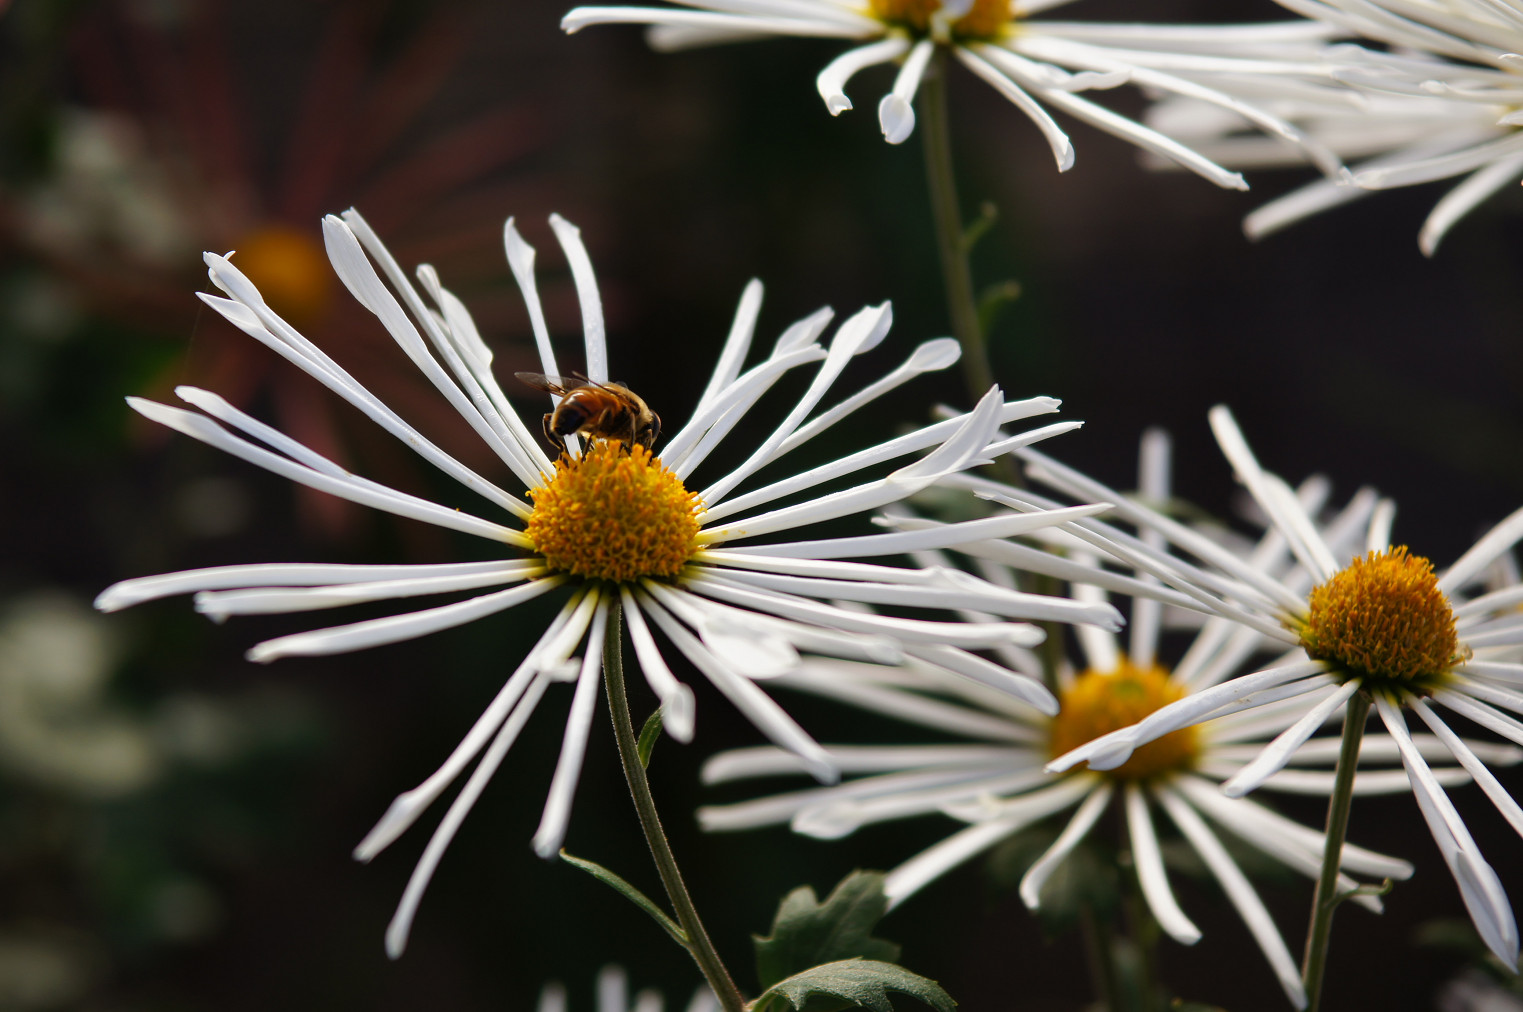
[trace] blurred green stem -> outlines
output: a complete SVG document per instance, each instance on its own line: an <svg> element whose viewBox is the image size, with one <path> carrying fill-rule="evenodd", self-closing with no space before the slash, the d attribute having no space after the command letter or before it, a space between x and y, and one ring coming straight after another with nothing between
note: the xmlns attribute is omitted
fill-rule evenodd
<svg viewBox="0 0 1523 1012"><path fill-rule="evenodd" d="M968 239L961 211L954 172L946 100L946 51L939 48L926 72L918 92L918 126L924 149L929 193L952 330L962 349L961 363L971 402L976 403L994 383L973 286Z"/></svg>
<svg viewBox="0 0 1523 1012"><path fill-rule="evenodd" d="M725 1012L744 1012L745 1001L714 947L690 897L661 825L650 790L644 766L640 760L626 695L622 664L622 628L620 604L616 596L611 605L603 649L604 679L622 765L650 850L678 921L687 937L687 947Z"/></svg>
<svg viewBox="0 0 1523 1012"><path fill-rule="evenodd" d="M1087 963L1099 1006L1107 1012L1119 1012L1116 1002L1117 991L1111 934L1091 902L1086 901L1080 904L1079 925Z"/></svg>
<svg viewBox="0 0 1523 1012"><path fill-rule="evenodd" d="M1320 1004L1320 991L1325 973L1333 914L1342 897L1338 895L1338 875L1341 864L1341 853L1348 824L1361 742L1370 706L1370 700L1361 689L1349 700L1333 790L1329 803L1323 861L1314 896L1311 921L1303 963L1303 981L1308 1002L1308 1012L1317 1012Z"/></svg>

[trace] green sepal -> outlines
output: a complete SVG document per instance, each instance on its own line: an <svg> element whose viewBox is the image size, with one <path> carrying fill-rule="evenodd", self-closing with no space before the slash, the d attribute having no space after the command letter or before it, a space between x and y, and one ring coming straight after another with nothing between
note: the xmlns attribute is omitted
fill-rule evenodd
<svg viewBox="0 0 1523 1012"><path fill-rule="evenodd" d="M883 893L883 872L852 871L821 904L810 886L802 886L790 891L778 907L769 937L752 936L756 951L758 977L765 988L817 966L857 958L891 964L900 957L898 944L872 936L873 929L887 911L888 902Z"/></svg>
<svg viewBox="0 0 1523 1012"><path fill-rule="evenodd" d="M620 876L598 863L571 855L564 848L558 853L562 860L588 873L620 893L653 918L677 943L685 948L689 947L688 937L680 926L639 890Z"/></svg>
<svg viewBox="0 0 1523 1012"><path fill-rule="evenodd" d="M791 1008L797 1012L835 1012L842 1009L863 1008L878 1012L895 1012L888 995L890 991L907 995L941 1012L952 1012L957 1004L939 984L895 964L859 958L852 958L812 967L775 984L750 1006L751 1012L764 1012Z"/></svg>
<svg viewBox="0 0 1523 1012"><path fill-rule="evenodd" d="M648 768L653 750L663 728L663 708L658 707L645 722L638 737L637 746L637 752L642 768Z"/></svg>

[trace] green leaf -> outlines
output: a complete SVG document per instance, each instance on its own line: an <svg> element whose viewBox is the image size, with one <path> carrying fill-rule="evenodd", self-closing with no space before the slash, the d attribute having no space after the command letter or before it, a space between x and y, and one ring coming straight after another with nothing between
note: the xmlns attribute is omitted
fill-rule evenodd
<svg viewBox="0 0 1523 1012"><path fill-rule="evenodd" d="M822 1012L850 1008L864 1008L877 1012L895 1012L888 991L905 994L941 1012L952 1012L957 1003L936 982L891 963L857 958L833 962L811 968L783 980L767 990L752 1006L753 1012L789 1008L811 1012Z"/></svg>
<svg viewBox="0 0 1523 1012"><path fill-rule="evenodd" d="M661 733L663 726L663 709L658 707L645 722L638 737L637 746L637 753L642 767L648 768L653 749Z"/></svg>
<svg viewBox="0 0 1523 1012"><path fill-rule="evenodd" d="M874 928L887 911L887 900L882 891L883 873L858 870L845 877L822 905L811 887L801 886L791 891L780 904L769 937L754 937L758 975L764 988L811 968L857 957L891 963L899 958L898 944L871 936Z"/></svg>
<svg viewBox="0 0 1523 1012"><path fill-rule="evenodd" d="M639 890L620 876L596 862L577 857L562 849L559 855L562 860L584 871L613 888L651 916L677 943L685 948L689 947L688 937L681 927Z"/></svg>

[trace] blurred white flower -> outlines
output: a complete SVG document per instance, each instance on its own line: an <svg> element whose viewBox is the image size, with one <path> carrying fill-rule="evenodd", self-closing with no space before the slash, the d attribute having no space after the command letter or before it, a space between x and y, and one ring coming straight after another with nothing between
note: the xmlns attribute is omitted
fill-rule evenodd
<svg viewBox="0 0 1523 1012"><path fill-rule="evenodd" d="M353 211L323 221L335 273L528 492L529 502L451 456L417 431L276 313L229 259L207 253L211 282L230 297L200 296L235 325L321 382L434 466L486 500L507 524L407 494L351 473L205 389L181 387L176 392L200 413L130 397L143 415L289 479L360 504L480 538L499 556L486 561L427 565L252 564L127 580L103 591L96 605L110 611L171 594L196 593L195 608L219 622L232 615L293 613L442 594L485 592L443 605L280 637L252 647L250 660L342 653L405 640L482 619L560 589L565 603L454 753L433 776L399 797L355 852L368 861L403 833L474 761L478 763L424 850L386 937L389 952L400 954L422 894L446 847L547 689L558 682L576 684L562 748L534 845L540 856L553 857L564 839L598 694L604 635L623 613L641 671L664 707L665 728L683 742L694 735L694 695L673 674L655 637L658 631L774 742L795 753L821 781L839 776L834 761L756 684L799 667L800 650L894 666L913 658L1053 710L1057 704L1041 685L973 652L1043 639L1029 619L1117 624L1119 616L1108 606L1019 593L966 576L845 560L896 555L985 531L1003 536L1098 512L1102 504L1034 516L1013 513L950 532L894 532L817 540L753 543L888 506L941 479L1077 425L1060 423L1005 437L999 426L1057 409L1050 397L1008 402L992 389L974 410L735 494L761 470L922 372L945 368L959 357L951 338L926 342L897 368L821 412L815 411L854 357L876 348L892 323L889 304L863 309L840 325L827 347L818 343L833 314L822 309L787 328L761 362L745 370L762 294L759 282L748 285L712 376L688 423L658 447L619 426L622 387L610 384L602 308L591 265L574 225L552 216L581 298L588 390L575 399L552 393L549 419L590 422L585 453L575 425L561 426L568 452L553 462L520 412L510 405L492 372L492 356L463 305L424 264L415 288L363 218ZM788 371L817 362L818 370L783 420L754 450L716 450L757 401ZM508 260L525 299L546 376L560 376L533 275L534 252L510 220L504 232ZM972 608L997 618L974 623L862 614L853 601L920 609ZM724 471L690 490L686 484L706 461Z"/></svg>
<svg viewBox="0 0 1523 1012"><path fill-rule="evenodd" d="M149 727L136 717L109 704L106 687L121 652L114 629L82 602L60 591L43 590L12 600L0 624L0 764L14 775L69 793L92 798L114 798L134 793L153 783L164 769L164 757Z"/></svg>
<svg viewBox="0 0 1523 1012"><path fill-rule="evenodd" d="M1042 572L1069 581L1078 600L1102 601L1107 589L1133 598L1129 643L1124 651L1111 632L1092 628L1077 629L1084 656L1082 673L1061 672L1059 714L1034 714L981 687L956 685L930 670L876 670L846 662L814 661L784 683L971 741L960 744L831 747L830 752L847 772L861 775L842 784L700 809L700 822L709 830L737 830L787 821L798 832L828 838L843 836L865 824L942 813L970 824L889 873L884 890L895 905L959 864L1057 814L1073 811L1060 835L1023 876L1019 894L1031 910L1041 907L1043 888L1115 803L1121 815L1142 893L1158 924L1175 940L1190 946L1202 935L1176 901L1166 873L1154 812L1162 812L1209 869L1243 920L1293 1005L1306 1004L1297 964L1256 892L1211 825L1312 879L1319 873L1324 835L1248 800L1222 797L1219 783L1239 773L1266 740L1309 718L1315 704L1299 698L1250 714L1232 715L1155 740L1114 768L1051 776L1043 766L1072 746L1133 723L1173 702L1205 693L1278 642L1220 619L1209 619L1170 671L1156 657L1164 607L1191 609L1193 601L1144 575L1101 568L1091 546L1073 536L1041 531L1061 554L997 539L957 545L994 582L1012 582L1014 569ZM1293 758L1299 769L1283 771L1265 786L1294 794L1330 794L1339 742L1336 737L1307 741ZM704 769L710 783L798 770L797 760L775 749L744 749L718 755ZM1143 500L1160 503L1169 497L1168 443L1160 431L1144 438L1140 486ZM1349 845L1342 856L1347 871L1379 877L1407 878L1410 864ZM1273 530L1243 554L1254 564L1280 574L1297 568L1282 536ZM1360 793L1387 793L1407 786L1399 770L1372 770L1359 774ZM1393 741L1370 741L1361 757L1371 765L1398 758ZM971 476L963 481L986 495L1032 495ZM1364 496L1352 503L1339 527L1345 540L1355 528L1349 521L1371 505ZM1326 483L1311 483L1301 493L1310 504L1326 498ZM1463 768L1438 771L1447 782L1469 779ZM934 529L928 522L903 518L900 527ZM1106 535L1127 540L1125 532L1095 522ZM1161 549L1163 540L1148 531L1139 539ZM1441 748L1436 739L1420 744L1431 755ZM1359 903L1378 911L1378 900L1361 895Z"/></svg>
<svg viewBox="0 0 1523 1012"><path fill-rule="evenodd" d="M1279 641L1287 653L1271 666L1229 679L1062 755L1047 767L1060 772L1087 761L1092 769L1112 769L1126 762L1134 749L1167 735L1228 714L1254 714L1293 698L1309 706L1308 717L1284 730L1223 785L1228 796L1239 797L1270 781L1356 692L1367 693L1397 748L1418 806L1458 886L1471 918L1490 950L1509 967L1517 965L1518 931L1506 894L1429 764L1433 758L1451 759L1473 778L1516 831L1523 835L1523 810L1487 767L1518 758L1466 742L1451 729L1438 708L1523 745L1523 722L1503 711L1523 712L1523 665L1514 658L1523 638L1523 586L1486 587L1495 562L1523 536L1523 508L1506 518L1442 573L1403 546L1390 547L1394 507L1387 499L1365 511L1355 547L1327 534L1281 478L1261 468L1227 408L1217 406L1209 415L1214 432L1236 475L1312 579L1288 580L1256 560L1202 551L1166 519L1136 506L1122 506L1129 518L1199 560L1199 567L1163 553L1145 556L1133 546L1111 545L1111 550L1142 565L1245 634L1256 633ZM1102 488L1034 455L1032 468L1073 495L1090 495ZM1437 755L1408 730L1404 710L1416 715L1441 746Z"/></svg>
<svg viewBox="0 0 1523 1012"><path fill-rule="evenodd" d="M1060 172L1074 165L1074 146L1047 109L1059 111L1185 167L1226 188L1247 189L1243 178L1176 140L1094 102L1081 93L1131 84L1152 92L1189 97L1230 111L1297 148L1331 175L1340 172L1338 160L1324 145L1284 120L1202 82L1207 75L1246 72L1269 77L1327 75L1317 43L1337 33L1321 23L1305 21L1230 25L1120 24L1054 21L1036 17L1071 0L676 0L684 6L598 6L573 8L561 24L570 33L594 24L635 23L652 25L648 39L657 50L672 50L758 38L789 36L840 38L864 43L834 59L818 76L817 87L832 116L854 107L844 90L855 73L877 64L900 63L893 89L879 102L878 112L885 139L896 144L908 139L916 123L912 102L938 48L944 50L1002 94L1035 124L1050 145Z"/></svg>
<svg viewBox="0 0 1523 1012"><path fill-rule="evenodd" d="M1218 81L1220 89L1286 119L1345 160L1361 159L1347 180L1319 179L1254 211L1243 224L1250 237L1265 235L1321 211L1365 196L1368 192L1464 176L1434 207L1419 232L1419 247L1430 256L1450 228L1484 200L1523 177L1523 112L1523 14L1514 3L1464 0L1278 0L1293 11L1321 21L1337 33L1386 48L1347 44L1329 46L1322 57L1343 88L1309 80L1289 88L1247 78ZM1242 132L1255 125L1221 108L1184 98L1168 100L1147 115L1148 124L1227 166L1244 169L1306 161L1297 151Z"/></svg>
<svg viewBox="0 0 1523 1012"><path fill-rule="evenodd" d="M666 1005L661 993L653 989L642 989L629 999L627 973L621 966L609 965L600 970L596 983L597 998L595 1012L664 1012ZM566 988L558 982L548 982L541 991L537 1012L570 1012ZM721 1006L711 990L705 985L700 985L684 1008L685 1012L718 1012Z"/></svg>

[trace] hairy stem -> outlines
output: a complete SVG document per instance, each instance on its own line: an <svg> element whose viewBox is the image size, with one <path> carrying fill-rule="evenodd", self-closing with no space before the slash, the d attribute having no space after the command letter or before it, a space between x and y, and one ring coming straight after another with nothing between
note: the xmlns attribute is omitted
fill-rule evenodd
<svg viewBox="0 0 1523 1012"><path fill-rule="evenodd" d="M616 598L612 603L603 649L605 683L620 757L627 782L650 850L677 919L687 937L687 948L726 1012L744 1012L745 1001L714 947L691 899L661 825L643 765L640 761L627 699L622 664L622 629L620 604Z"/></svg>

